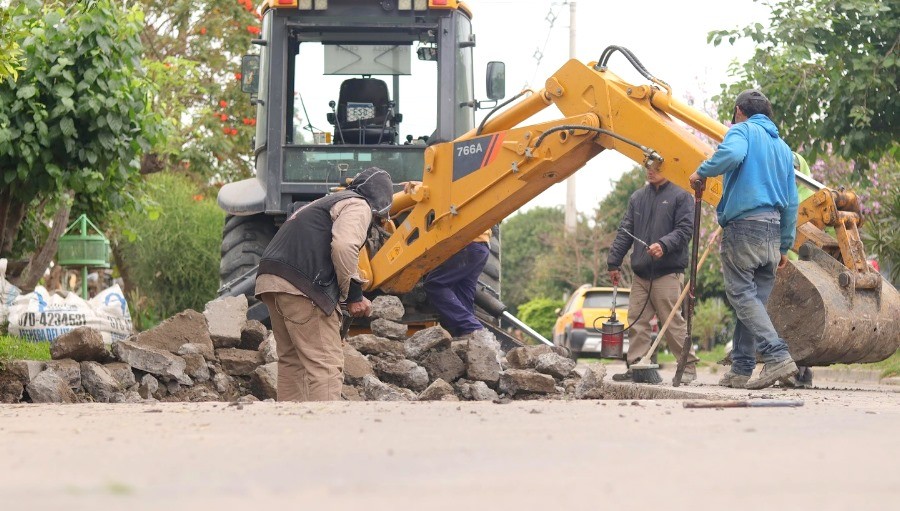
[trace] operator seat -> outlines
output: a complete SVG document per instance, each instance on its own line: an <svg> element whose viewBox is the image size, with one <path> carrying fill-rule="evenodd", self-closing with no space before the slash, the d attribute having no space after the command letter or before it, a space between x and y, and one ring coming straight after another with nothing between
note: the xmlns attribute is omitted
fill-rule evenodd
<svg viewBox="0 0 900 511"><path fill-rule="evenodd" d="M329 122L335 126L333 137L333 144L395 144L398 136L397 129L393 122L399 121L391 105L387 84L383 80L371 78L353 78L345 80L341 85L336 111L336 116L330 112L327 117Z"/></svg>

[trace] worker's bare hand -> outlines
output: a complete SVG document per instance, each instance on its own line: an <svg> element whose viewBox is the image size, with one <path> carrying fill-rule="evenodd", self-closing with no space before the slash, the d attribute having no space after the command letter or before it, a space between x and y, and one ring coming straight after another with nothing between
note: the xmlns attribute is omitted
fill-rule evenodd
<svg viewBox="0 0 900 511"><path fill-rule="evenodd" d="M689 180L692 184L696 182L701 181L703 178L696 172L695 172L690 175Z"/></svg>
<svg viewBox="0 0 900 511"><path fill-rule="evenodd" d="M422 184L421 181L409 181L404 183L404 193L408 194L412 194L414 191L415 187Z"/></svg>
<svg viewBox="0 0 900 511"><path fill-rule="evenodd" d="M664 255L664 251L660 243L657 242L650 245L647 250L650 255L655 259L659 259Z"/></svg>
<svg viewBox="0 0 900 511"><path fill-rule="evenodd" d="M782 253L779 263L777 267L779 270L782 269L787 266L788 261L788 257Z"/></svg>
<svg viewBox="0 0 900 511"><path fill-rule="evenodd" d="M611 280L612 285L614 286L618 286L620 281L621 275L619 270L609 270L608 274Z"/></svg>
<svg viewBox="0 0 900 511"><path fill-rule="evenodd" d="M371 315L372 309L372 304L370 300L365 297L363 297L361 301L357 302L352 302L347 304L348 313L353 317L367 317Z"/></svg>

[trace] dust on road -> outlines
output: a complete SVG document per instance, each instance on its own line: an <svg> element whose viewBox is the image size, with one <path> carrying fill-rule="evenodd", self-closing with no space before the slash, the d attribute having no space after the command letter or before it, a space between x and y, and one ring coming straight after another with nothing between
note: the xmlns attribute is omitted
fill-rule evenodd
<svg viewBox="0 0 900 511"><path fill-rule="evenodd" d="M299 404L259 403L236 406L225 403L188 403L93 405L9 405L0 407L0 494L4 509L128 509L132 510L269 509L285 505L295 509L583 509L789 509L886 509L895 505L900 494L898 425L900 421L900 394L891 391L805 391L806 407L795 409L686 410L680 401L524 401L505 404L428 402L409 403L357 402ZM772 391L779 398L795 391Z"/></svg>

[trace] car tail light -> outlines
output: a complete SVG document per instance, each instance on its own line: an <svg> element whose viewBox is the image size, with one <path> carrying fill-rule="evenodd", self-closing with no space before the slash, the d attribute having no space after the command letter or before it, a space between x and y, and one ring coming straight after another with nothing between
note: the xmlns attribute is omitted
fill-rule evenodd
<svg viewBox="0 0 900 511"><path fill-rule="evenodd" d="M581 328L581 329L585 328L585 322L583 314L581 310L576 310L573 314L573 328Z"/></svg>

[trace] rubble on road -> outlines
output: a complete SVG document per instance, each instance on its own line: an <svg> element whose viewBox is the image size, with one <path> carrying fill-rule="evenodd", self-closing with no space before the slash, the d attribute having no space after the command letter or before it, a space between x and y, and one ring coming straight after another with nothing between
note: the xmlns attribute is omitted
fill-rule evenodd
<svg viewBox="0 0 900 511"><path fill-rule="evenodd" d="M76 402L239 401L276 399L278 360L274 335L259 321L245 319L246 299L225 298L208 303L203 314L189 309L172 317L156 327L113 343L111 352L101 343L99 333L83 327L57 339L51 349L53 361L8 361L0 369L0 402L72 403ZM344 374L343 399L350 401L493 401L510 399L601 399L617 393L604 382L605 368L600 365L575 372L575 363L558 348L543 345L519 347L504 354L494 336L486 330L455 338L438 325L407 334L407 325L399 322L405 312L398 298L381 295L374 300L373 333L353 336L343 342Z"/></svg>

